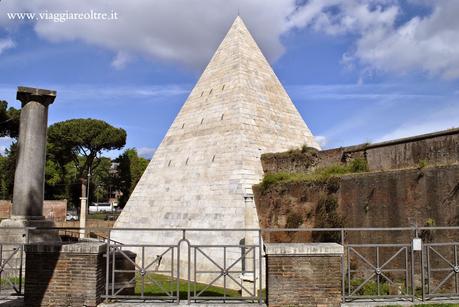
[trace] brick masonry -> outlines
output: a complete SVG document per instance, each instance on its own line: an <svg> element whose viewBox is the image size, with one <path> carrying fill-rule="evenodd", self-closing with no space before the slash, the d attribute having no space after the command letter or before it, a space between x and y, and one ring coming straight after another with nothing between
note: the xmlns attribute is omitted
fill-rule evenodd
<svg viewBox="0 0 459 307"><path fill-rule="evenodd" d="M105 248L105 244L101 243L84 243L57 246L33 245L26 246L25 305L30 307L39 306L97 306L102 300L101 296L104 292L105 286L105 260L104 256Z"/></svg>
<svg viewBox="0 0 459 307"><path fill-rule="evenodd" d="M64 222L66 217L67 211L67 200L45 200L43 204L43 214L46 219L55 221L56 222ZM0 200L0 219L6 219L10 218L12 209L12 204L10 200Z"/></svg>
<svg viewBox="0 0 459 307"><path fill-rule="evenodd" d="M261 158L264 173L283 172L307 172L313 167L325 167L331 165L339 164L354 158L365 158L368 163L369 171L385 171L409 168L418 168L420 164L439 165L446 165L457 164L459 161L459 129L456 128L438 132L406 138L393 140L385 142L372 144L365 144L331 149L320 151L313 155L297 152L264 154Z"/></svg>
<svg viewBox="0 0 459 307"><path fill-rule="evenodd" d="M267 293L267 302L269 307L284 306L340 306L341 302L341 257L343 253L343 246L333 243L317 243L315 244L266 244L266 253Z"/></svg>

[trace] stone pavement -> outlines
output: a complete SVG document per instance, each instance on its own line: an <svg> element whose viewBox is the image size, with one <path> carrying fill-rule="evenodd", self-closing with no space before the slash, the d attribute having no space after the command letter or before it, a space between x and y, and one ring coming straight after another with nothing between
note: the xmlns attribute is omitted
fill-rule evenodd
<svg viewBox="0 0 459 307"><path fill-rule="evenodd" d="M22 307L24 306L24 302L22 297L20 298L12 296L1 296L0 294L0 307Z"/></svg>
<svg viewBox="0 0 459 307"><path fill-rule="evenodd" d="M97 306L100 307L153 307L174 306L178 306L173 303L159 303L133 302L131 301L128 302L104 303ZM189 306L212 307L249 307L262 306L266 307L265 303L262 305L237 302L230 302L224 303L220 302L194 303L188 305L186 301L179 304L181 306Z"/></svg>

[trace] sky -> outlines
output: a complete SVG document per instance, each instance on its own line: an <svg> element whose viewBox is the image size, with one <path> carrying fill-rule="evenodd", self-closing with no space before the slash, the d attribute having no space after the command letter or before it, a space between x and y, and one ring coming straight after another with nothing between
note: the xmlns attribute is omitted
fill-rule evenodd
<svg viewBox="0 0 459 307"><path fill-rule="evenodd" d="M0 0L0 97L16 108L21 107L15 99L16 89L19 85L57 90L57 97L49 112L49 124L73 118L97 118L128 131L127 148L136 148L142 156L150 158L161 141L194 85L238 13L243 19L306 122L324 149L369 142L376 142L441 130L459 126L459 0L195 0ZM0 141L0 152L10 145L11 140L3 137ZM120 151L105 154L115 158Z"/></svg>

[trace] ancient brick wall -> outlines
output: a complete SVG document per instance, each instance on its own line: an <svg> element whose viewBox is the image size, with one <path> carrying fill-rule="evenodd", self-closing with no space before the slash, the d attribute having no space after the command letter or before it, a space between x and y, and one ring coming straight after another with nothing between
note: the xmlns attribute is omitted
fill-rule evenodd
<svg viewBox="0 0 459 307"><path fill-rule="evenodd" d="M80 243L69 246L46 246L32 245L26 247L25 305L33 307L36 306L97 306L102 300L101 296L104 292L105 284L105 275L104 244L96 243Z"/></svg>
<svg viewBox="0 0 459 307"><path fill-rule="evenodd" d="M289 244L278 253L270 250L269 244L267 247L266 270L267 278L267 298L269 307L286 306L340 306L341 300L341 259L340 254L334 254L332 250L323 249L321 252L319 247L317 251L304 250L307 252L303 254L302 247L296 248L290 248Z"/></svg>
<svg viewBox="0 0 459 307"><path fill-rule="evenodd" d="M56 222L65 221L66 216L67 212L67 200L45 200L43 206L43 215L44 215L46 219L52 220Z"/></svg>
<svg viewBox="0 0 459 307"><path fill-rule="evenodd" d="M61 222L65 221L66 216L67 212L67 200L45 200L43 206L43 214L46 219L55 221L56 222ZM0 200L0 219L6 219L10 217L12 208L12 204L10 200Z"/></svg>
<svg viewBox="0 0 459 307"><path fill-rule="evenodd" d="M429 221L438 226L454 226L459 225L459 165L438 167L429 167L421 169L411 169L395 171L357 174L343 176L334 188L318 183L311 183L297 182L274 185L263 191L258 187L254 188L256 205L261 227L270 228L282 228L288 226L288 217L294 215L299 216L301 222L294 227L316 227L316 209L319 199L325 197L335 197L338 204L337 210L344 219L344 227L406 227L416 224L424 227Z"/></svg>
<svg viewBox="0 0 459 307"><path fill-rule="evenodd" d="M6 219L10 217L11 213L11 202L7 200L0 200L0 219Z"/></svg>
<svg viewBox="0 0 459 307"><path fill-rule="evenodd" d="M459 162L459 129L450 129L450 130L380 143L359 145L332 149L321 151L314 155L309 152L303 153L300 151L295 151L263 155L261 159L264 172L306 172L312 167L322 167L341 163L354 158L365 158L368 163L369 171L376 171L410 168L416 168L422 165L447 165Z"/></svg>

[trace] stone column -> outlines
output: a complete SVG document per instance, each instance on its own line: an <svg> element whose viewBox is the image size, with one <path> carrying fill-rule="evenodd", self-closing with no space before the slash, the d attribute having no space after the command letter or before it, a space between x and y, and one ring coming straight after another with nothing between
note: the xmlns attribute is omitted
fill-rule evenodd
<svg viewBox="0 0 459 307"><path fill-rule="evenodd" d="M57 92L53 91L22 87L18 87L17 97L22 103L22 107L20 121L20 129L18 146L19 150L15 176L13 198L13 208L12 213L14 217L28 220L39 219L43 219L44 184L46 155L47 133L48 107L54 100Z"/></svg>
<svg viewBox="0 0 459 307"><path fill-rule="evenodd" d="M87 234L86 233L86 222L88 210L88 198L84 195L86 195L86 180L82 180L81 188L82 188L80 200L80 218L79 216L80 224L80 238L85 238Z"/></svg>
<svg viewBox="0 0 459 307"><path fill-rule="evenodd" d="M14 184L12 214L11 219L2 221L1 227L49 227L54 225L51 221L46 221L43 215L44 187L46 155L47 135L48 106L53 103L56 96L56 91L24 87L18 87L17 98L22 104L20 120L20 126L18 146L18 154ZM36 230L31 238L29 233L29 239L26 235L17 233L17 239L27 240L29 242L55 241L58 233L46 231L40 234ZM15 236L10 231L3 231L4 237L7 232L11 238Z"/></svg>

